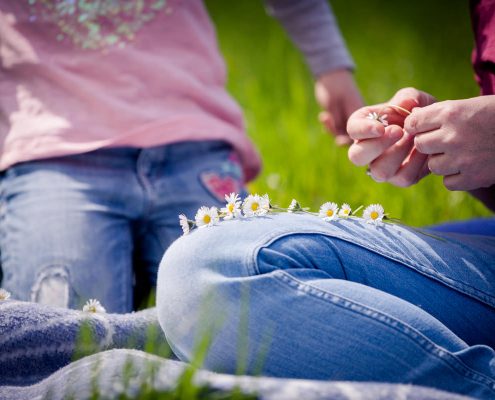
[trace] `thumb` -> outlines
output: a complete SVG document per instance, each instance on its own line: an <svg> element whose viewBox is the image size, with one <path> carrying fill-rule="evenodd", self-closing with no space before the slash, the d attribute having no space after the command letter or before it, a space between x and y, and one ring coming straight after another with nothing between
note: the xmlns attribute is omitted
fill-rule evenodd
<svg viewBox="0 0 495 400"><path fill-rule="evenodd" d="M402 127L405 119L412 111L415 107L423 107L434 103L436 99L428 93L412 88L403 88L396 92L396 93L384 107L382 113L387 115L389 124L395 124Z"/></svg>
<svg viewBox="0 0 495 400"><path fill-rule="evenodd" d="M393 105L396 105L410 112L416 107L422 107L427 106L436 102L436 99L431 95L423 91L413 88L403 88L398 91L392 98L389 103ZM407 114L406 111L402 113Z"/></svg>

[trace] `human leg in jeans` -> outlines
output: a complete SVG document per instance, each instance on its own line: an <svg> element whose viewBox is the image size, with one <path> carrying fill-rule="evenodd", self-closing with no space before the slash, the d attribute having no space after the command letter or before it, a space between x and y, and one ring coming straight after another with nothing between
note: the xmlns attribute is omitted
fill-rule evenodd
<svg viewBox="0 0 495 400"><path fill-rule="evenodd" d="M12 298L79 309L88 298L98 298L109 312L127 312L133 309L133 281L136 274L138 287L147 289L155 283L157 267L164 251L172 241L182 233L177 223L177 215L181 212L194 213L202 204L222 205L221 190L241 190L242 178L230 147L222 142L185 142L145 149L125 148L102 149L90 153L17 164L6 171L0 179L0 247L3 276L2 286L12 293ZM234 187L219 187L211 183L212 176Z"/></svg>
<svg viewBox="0 0 495 400"><path fill-rule="evenodd" d="M330 223L308 215L281 214L273 216L222 222L217 226L198 230L174 243L164 256L159 273L157 304L160 323L175 353L183 360L192 360L197 343L203 335L211 333L213 338L204 363L205 367L219 371L257 373L274 376L321 379L412 383L487 398L495 395L495 302L495 237L441 233L441 239L421 234L398 225L370 226L358 220L340 220Z"/></svg>

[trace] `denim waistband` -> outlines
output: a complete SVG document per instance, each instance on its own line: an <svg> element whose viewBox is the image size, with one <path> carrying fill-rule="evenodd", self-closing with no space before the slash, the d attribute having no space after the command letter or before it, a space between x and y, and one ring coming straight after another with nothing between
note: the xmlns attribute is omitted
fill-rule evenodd
<svg viewBox="0 0 495 400"><path fill-rule="evenodd" d="M231 145L226 142L219 140L211 140L209 141L187 141L146 148L126 147L110 147L98 149L90 152L30 161L15 164L12 168L24 165L37 163L42 164L48 164L52 162L63 162L69 164L79 164L99 166L99 165L119 167L123 167L134 165L138 159L144 157L154 163L169 162L192 159L212 152L221 151L227 151L232 149Z"/></svg>

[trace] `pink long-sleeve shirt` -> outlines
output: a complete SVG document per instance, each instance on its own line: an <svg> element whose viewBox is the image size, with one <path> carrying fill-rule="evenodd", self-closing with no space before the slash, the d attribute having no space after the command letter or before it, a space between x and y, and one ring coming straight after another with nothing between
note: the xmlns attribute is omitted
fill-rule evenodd
<svg viewBox="0 0 495 400"><path fill-rule="evenodd" d="M76 22L81 14L71 15L68 10L54 10L39 0L32 5L26 0L0 0L0 169L4 170L15 163L35 159L86 152L105 147L120 146L147 147L180 141L220 139L231 143L240 155L247 181L255 176L260 166L258 154L245 133L241 109L225 90L226 70L218 49L214 30L202 2L193 0L167 0L159 10L148 6L159 1L145 1L147 8L138 13L122 11L122 15L111 19L96 18L101 34L92 38L87 35L87 26ZM76 27L74 31L64 31L64 26Z"/></svg>

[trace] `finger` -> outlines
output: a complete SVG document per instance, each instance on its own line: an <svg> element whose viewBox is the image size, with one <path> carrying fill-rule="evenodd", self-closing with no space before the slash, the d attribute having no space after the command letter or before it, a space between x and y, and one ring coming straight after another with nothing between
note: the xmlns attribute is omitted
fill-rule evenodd
<svg viewBox="0 0 495 400"><path fill-rule="evenodd" d="M418 182L422 173L424 164L429 156L420 153L415 149L413 148L407 160L403 164L398 171L396 175L389 179L389 182L397 186L402 187L407 187L412 185Z"/></svg>
<svg viewBox="0 0 495 400"><path fill-rule="evenodd" d="M429 94L411 87L399 89L396 93L389 102L389 103L398 105L410 111L415 107L423 107L427 106L436 102L435 98Z"/></svg>
<svg viewBox="0 0 495 400"><path fill-rule="evenodd" d="M354 141L346 134L337 134L335 138L335 142L337 146L348 146L352 144L353 144Z"/></svg>
<svg viewBox="0 0 495 400"><path fill-rule="evenodd" d="M446 135L445 130L439 129L441 130L436 130L425 133L417 134L414 138L414 143L416 148L420 153L427 154L435 154L444 153L446 149L445 139Z"/></svg>
<svg viewBox="0 0 495 400"><path fill-rule="evenodd" d="M465 180L462 174L458 173L459 174L449 175L444 177L443 180L444 185L447 189L451 191L462 190L470 190L475 189L475 187L471 187Z"/></svg>
<svg viewBox="0 0 495 400"><path fill-rule="evenodd" d="M333 119L330 113L326 111L323 111L319 113L319 120L324 126L327 131L332 133L336 132L335 124Z"/></svg>
<svg viewBox="0 0 495 400"><path fill-rule="evenodd" d="M348 145L354 142L348 135L346 130L346 126L347 118L348 114L346 114L344 108L341 106L339 106L335 109L330 108L329 110L333 116L335 123L335 133L336 135L335 140L336 144L340 146L344 145Z"/></svg>
<svg viewBox="0 0 495 400"><path fill-rule="evenodd" d="M360 140L381 137L385 132L385 126L377 120L371 119L367 116L373 113L378 113L382 107L379 105L377 106L370 106L361 108L355 111L349 118L347 122L347 132L352 139L356 140Z"/></svg>
<svg viewBox="0 0 495 400"><path fill-rule="evenodd" d="M415 108L409 116L405 119L404 124L404 128L408 133L413 134L417 134L430 131L439 129L442 125L442 116L441 116L439 103L437 103L432 105L421 108Z"/></svg>
<svg viewBox="0 0 495 400"><path fill-rule="evenodd" d="M437 154L429 157L428 162L428 167L431 172L436 175L444 175L442 176L453 175L459 173L459 169L449 158L449 157L444 154Z"/></svg>
<svg viewBox="0 0 495 400"><path fill-rule="evenodd" d="M419 181L422 179L426 176L430 174L430 171L428 165L428 161L429 157L427 157L423 164L422 168L421 168L417 178L417 181Z"/></svg>
<svg viewBox="0 0 495 400"><path fill-rule="evenodd" d="M319 112L319 120L324 126L327 131L335 135L335 142L337 146L346 146L352 144L353 140L348 136L345 130L339 132L335 126L334 121L330 113L326 111Z"/></svg>
<svg viewBox="0 0 495 400"><path fill-rule="evenodd" d="M394 108L387 105L375 105L377 106L364 107L352 114L347 123L347 131L350 137L357 140L369 139L379 137L384 134L385 129L385 125L394 125L403 126L406 115L399 109ZM373 115L376 115L388 122L384 125L383 123L370 117ZM404 104L403 102L399 104Z"/></svg>
<svg viewBox="0 0 495 400"><path fill-rule="evenodd" d="M344 111L340 103L338 105L330 107L328 110L331 114L334 120L335 124L335 133L338 134L342 135L343 134L347 134L346 129L346 125L347 119L345 115L344 116Z"/></svg>
<svg viewBox="0 0 495 400"><path fill-rule="evenodd" d="M405 133L401 139L387 150L370 164L370 171L374 179L381 182L383 181L387 181L396 174L413 147L413 137Z"/></svg>
<svg viewBox="0 0 495 400"><path fill-rule="evenodd" d="M418 106L417 100L409 98L398 100L391 100L382 111L387 114L389 122L393 124L397 124L403 126L405 118L412 112L412 109Z"/></svg>
<svg viewBox="0 0 495 400"><path fill-rule="evenodd" d="M425 96L432 97L424 92L419 91L413 88L406 88L398 91L386 105L381 112L387 114L389 124L396 124L403 127L405 118L410 115L413 109L426 104Z"/></svg>
<svg viewBox="0 0 495 400"><path fill-rule="evenodd" d="M403 133L402 129L397 126L393 125L387 128L383 136L378 138L362 140L354 143L349 149L348 154L349 159L356 165L361 166L369 164L378 157L387 149L395 143L402 137Z"/></svg>

